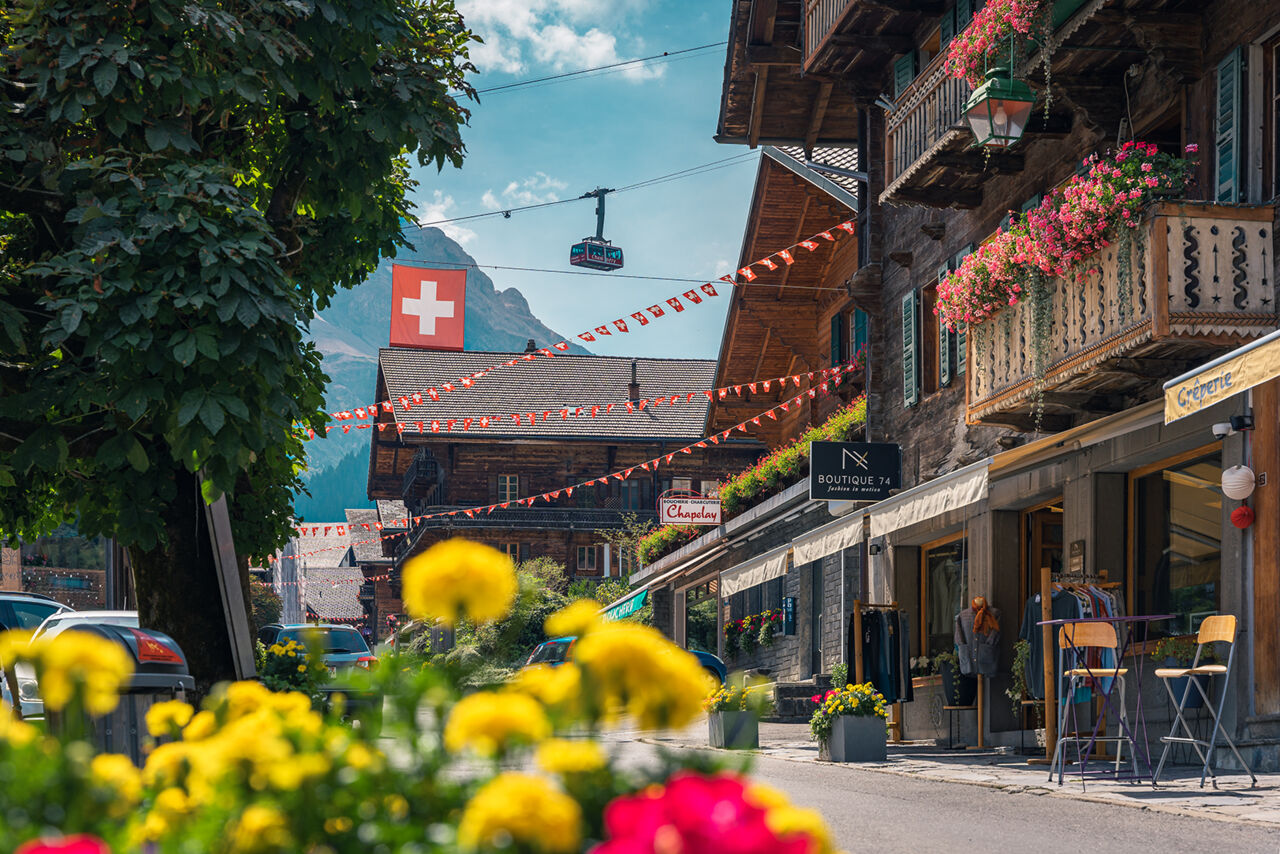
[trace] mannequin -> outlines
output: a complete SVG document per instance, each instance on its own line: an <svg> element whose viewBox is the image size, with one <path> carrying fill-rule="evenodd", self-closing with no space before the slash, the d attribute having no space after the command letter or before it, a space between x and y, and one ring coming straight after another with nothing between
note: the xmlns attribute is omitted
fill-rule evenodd
<svg viewBox="0 0 1280 854"><path fill-rule="evenodd" d="M995 676L998 669L1000 632L999 626L1000 611L989 605L984 597L978 596L972 599L969 607L956 615L954 637L957 648L961 675Z"/></svg>

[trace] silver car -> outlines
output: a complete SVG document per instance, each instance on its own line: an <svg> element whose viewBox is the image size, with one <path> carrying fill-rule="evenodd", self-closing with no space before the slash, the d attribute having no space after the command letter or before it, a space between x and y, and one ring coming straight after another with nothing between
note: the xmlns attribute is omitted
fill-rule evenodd
<svg viewBox="0 0 1280 854"><path fill-rule="evenodd" d="M51 638L65 631L89 624L104 624L135 628L140 627L137 611L96 610L92 611L64 611L50 615L40 624L33 636L33 640L40 638ZM23 718L44 716L43 702L40 698L36 676L30 665L19 663L14 668L17 680Z"/></svg>

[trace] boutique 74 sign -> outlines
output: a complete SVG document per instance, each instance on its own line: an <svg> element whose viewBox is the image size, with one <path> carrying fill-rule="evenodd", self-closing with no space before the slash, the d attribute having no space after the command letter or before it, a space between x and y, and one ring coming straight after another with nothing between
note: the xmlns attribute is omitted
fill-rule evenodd
<svg viewBox="0 0 1280 854"><path fill-rule="evenodd" d="M899 445L888 443L822 442L810 442L810 500L861 501L879 500L889 497L890 491L901 487L901 454Z"/></svg>

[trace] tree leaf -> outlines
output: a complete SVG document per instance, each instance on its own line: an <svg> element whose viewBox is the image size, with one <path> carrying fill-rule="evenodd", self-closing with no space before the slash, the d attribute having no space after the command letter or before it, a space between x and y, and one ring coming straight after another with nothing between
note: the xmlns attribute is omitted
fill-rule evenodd
<svg viewBox="0 0 1280 854"><path fill-rule="evenodd" d="M151 125L146 128L145 133L145 137L147 144L151 150L156 152L161 151L169 146L169 132L164 126L158 125Z"/></svg>
<svg viewBox="0 0 1280 854"><path fill-rule="evenodd" d="M191 389L182 394L176 415L178 427L182 427L190 423L199 411L205 398L205 393L199 389Z"/></svg>
<svg viewBox="0 0 1280 854"><path fill-rule="evenodd" d="M213 397L206 397L200 408L199 415L201 421L206 427L211 435L215 434L221 429L225 422L225 415L223 409Z"/></svg>
<svg viewBox="0 0 1280 854"><path fill-rule="evenodd" d="M93 72L93 82L99 93L103 96L108 95L114 87L118 77L118 68L112 61L104 60L97 64Z"/></svg>
<svg viewBox="0 0 1280 854"><path fill-rule="evenodd" d="M83 317L83 308L78 304L72 304L63 311L60 316L60 324L67 335L73 334L80 324Z"/></svg>
<svg viewBox="0 0 1280 854"><path fill-rule="evenodd" d="M137 471L141 473L146 471L150 466L150 461L143 446L138 442L136 438L129 436L130 443L126 453L127 458L131 466Z"/></svg>
<svg viewBox="0 0 1280 854"><path fill-rule="evenodd" d="M189 332L184 331L181 335L181 339L177 343L173 345L173 354L182 366L189 366L194 360L196 353L196 338Z"/></svg>

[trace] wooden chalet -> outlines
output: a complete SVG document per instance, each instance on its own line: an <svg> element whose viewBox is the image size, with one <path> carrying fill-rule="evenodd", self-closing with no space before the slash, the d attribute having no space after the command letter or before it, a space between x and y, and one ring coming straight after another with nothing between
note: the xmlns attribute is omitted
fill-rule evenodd
<svg viewBox="0 0 1280 854"><path fill-rule="evenodd" d="M987 743L1016 744L1031 720L1000 701L1012 683L1013 639L1028 599L1041 590L1042 570L1119 584L1131 613L1173 613L1156 634L1192 635L1204 614L1235 614L1250 650L1232 683L1227 723L1256 769L1280 768L1280 522L1280 498L1274 476L1249 499L1259 514L1249 536L1233 526L1217 479L1224 468L1275 458L1277 380L1164 425L1161 415L1161 384L1277 328L1277 215L1280 173L1280 5L1234 0L1061 0L1051 3L1047 46L1019 54L1014 70L1039 96L1032 121L1016 145L990 153L976 149L962 113L970 88L944 70L948 46L982 8L982 0L734 0L717 135L719 142L765 147L742 252L743 264L787 246L817 216L851 202L859 217L855 259L836 256L738 281L722 345L719 383L784 364L834 358L838 314L866 315L868 439L901 445L903 492L794 536L792 558L782 584L798 592L797 617L844 631L833 644L802 650L801 678L854 655L847 643L853 600L899 603L912 617L911 655L934 655L951 647L950 618L971 596L984 595L1008 620L998 676L987 681ZM1199 145L1195 180L1181 198L1160 198L1146 208L1131 241L1096 252L1094 268L1079 280L1049 280L1042 301L1026 299L967 329L949 330L934 315L938 283L1008 222L1078 173L1084 159L1131 139L1152 143L1171 155ZM806 162L866 174L844 202L804 174ZM904 738L941 736L923 710L933 683L924 683L902 721ZM838 588L854 593L834 604L803 592ZM770 443L795 437L801 418L767 436ZM784 284L840 290L789 295ZM673 594L672 632L681 637L679 598ZM711 415L716 426L733 420L729 409ZM840 583L829 579L838 546Z"/></svg>
<svg viewBox="0 0 1280 854"><path fill-rule="evenodd" d="M626 576L634 567L632 555L613 553L601 534L623 527L629 515L643 521L656 519L657 496L670 488L714 493L719 480L752 464L765 448L753 438L732 438L665 462L655 471L637 469L624 479L604 477L688 446L707 436L708 395L715 382L715 361L564 355L496 370L476 381L472 388L448 393L433 403L424 392L524 354L385 349L379 355L377 398L395 401L421 394L423 402L379 414L388 429L372 430L368 491L370 498L403 500L414 521L409 532L392 547L393 579L405 559L444 539L458 535L494 545L518 560L546 557L563 564L572 577ZM522 507L519 499L574 486L553 500ZM473 514L438 515L496 504L510 505ZM660 396L668 399L661 404L638 406ZM673 394L684 395L674 406L668 401Z"/></svg>

